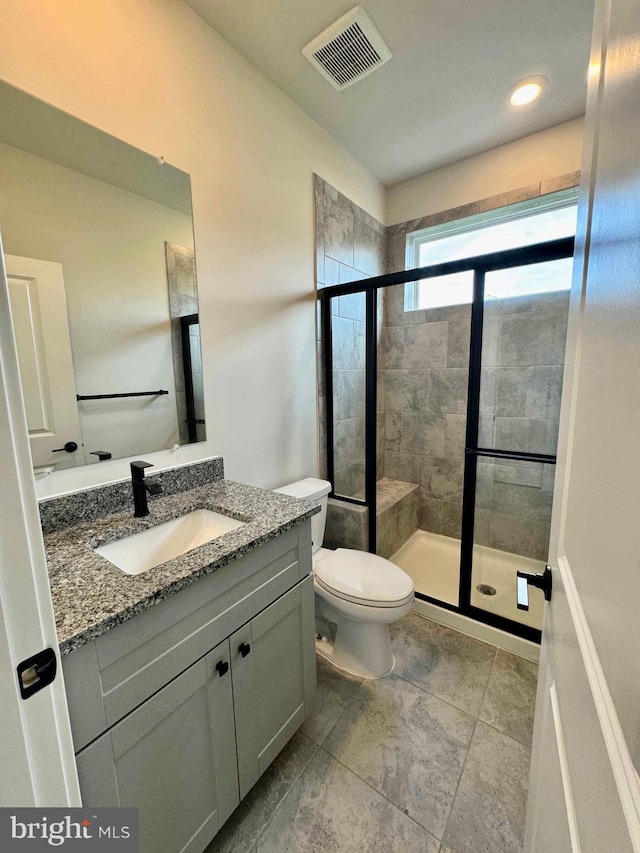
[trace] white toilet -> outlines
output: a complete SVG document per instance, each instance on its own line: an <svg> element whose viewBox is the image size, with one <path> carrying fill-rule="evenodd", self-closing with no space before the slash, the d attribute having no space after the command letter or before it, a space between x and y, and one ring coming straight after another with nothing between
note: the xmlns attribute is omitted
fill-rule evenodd
<svg viewBox="0 0 640 853"><path fill-rule="evenodd" d="M321 547L325 529L328 494L332 488L329 482L313 478L308 478L274 490L281 493L316 503L321 506L321 512L312 517L314 585L316 594L316 618L319 625L323 620L335 626L335 640L318 639L316 646L318 653L340 668L355 675L378 679L393 670L394 660L387 626L410 612L414 598L414 585L412 579L401 569L386 559L363 551L347 549L329 550Z"/></svg>

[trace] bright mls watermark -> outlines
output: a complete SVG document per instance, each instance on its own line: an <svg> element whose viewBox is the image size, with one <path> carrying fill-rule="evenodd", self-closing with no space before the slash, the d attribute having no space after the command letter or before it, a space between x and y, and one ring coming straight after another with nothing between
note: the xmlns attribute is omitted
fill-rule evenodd
<svg viewBox="0 0 640 853"><path fill-rule="evenodd" d="M72 808L68 809L52 808L5 808L0 808L0 851L4 853L57 850L81 853L96 851L100 853L139 853L138 812L137 808Z"/></svg>

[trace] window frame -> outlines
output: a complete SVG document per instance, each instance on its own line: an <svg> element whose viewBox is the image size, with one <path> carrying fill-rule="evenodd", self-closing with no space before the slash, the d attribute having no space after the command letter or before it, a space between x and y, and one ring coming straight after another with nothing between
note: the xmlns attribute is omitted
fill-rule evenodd
<svg viewBox="0 0 640 853"><path fill-rule="evenodd" d="M487 211L408 233L406 239L406 269L414 269L425 265L420 258L421 247L427 243L448 237L483 229L490 226L525 218L542 213L577 205L579 188L577 186L500 207ZM419 308L419 292L421 281L405 283L404 296L404 311L430 310Z"/></svg>

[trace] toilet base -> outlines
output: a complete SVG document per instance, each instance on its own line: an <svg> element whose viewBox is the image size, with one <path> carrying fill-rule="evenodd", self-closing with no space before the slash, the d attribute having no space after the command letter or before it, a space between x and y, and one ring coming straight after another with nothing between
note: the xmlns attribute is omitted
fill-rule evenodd
<svg viewBox="0 0 640 853"><path fill-rule="evenodd" d="M316 652L338 668L350 674L364 678L376 679L388 675L394 668L395 661L392 651L387 624L370 624L340 619L336 623L335 643L323 638L316 640Z"/></svg>

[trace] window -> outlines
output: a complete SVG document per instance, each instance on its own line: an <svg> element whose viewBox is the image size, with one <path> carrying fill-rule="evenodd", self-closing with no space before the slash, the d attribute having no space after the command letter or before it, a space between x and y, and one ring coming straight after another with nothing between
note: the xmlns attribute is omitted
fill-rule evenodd
<svg viewBox="0 0 640 853"><path fill-rule="evenodd" d="M512 205L460 220L409 234L407 238L407 254L408 268L427 266L539 243L575 235L577 204L577 187ZM473 275L470 271L405 284L405 311L465 304L472 301ZM516 286L509 276L493 277L492 293L485 293L486 298L503 298L564 290L570 286L570 277L538 270L527 277L526 283L521 276Z"/></svg>

